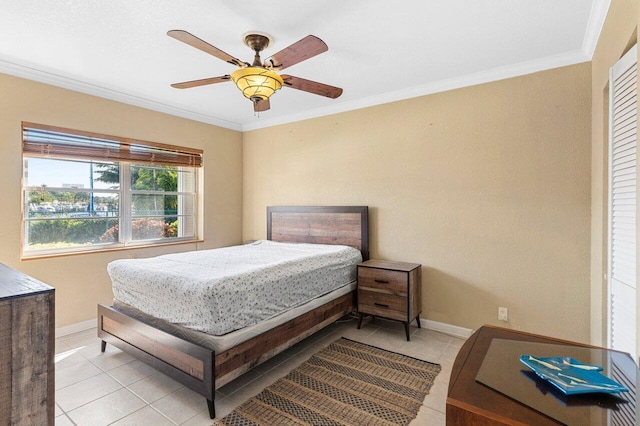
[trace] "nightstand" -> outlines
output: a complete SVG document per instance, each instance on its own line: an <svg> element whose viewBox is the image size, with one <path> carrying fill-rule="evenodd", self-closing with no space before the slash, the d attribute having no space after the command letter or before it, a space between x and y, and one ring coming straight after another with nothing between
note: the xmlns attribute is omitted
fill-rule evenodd
<svg viewBox="0 0 640 426"><path fill-rule="evenodd" d="M403 322L405 327L407 341L410 341L409 324L415 318L420 329L421 297L421 264L378 260L368 260L357 265L357 307L359 315L358 329L361 328L362 319L365 314Z"/></svg>

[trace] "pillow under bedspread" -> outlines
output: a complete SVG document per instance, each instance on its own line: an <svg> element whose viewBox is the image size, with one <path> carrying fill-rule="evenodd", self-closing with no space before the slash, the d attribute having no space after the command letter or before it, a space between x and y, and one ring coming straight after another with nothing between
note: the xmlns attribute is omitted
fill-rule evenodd
<svg viewBox="0 0 640 426"><path fill-rule="evenodd" d="M157 318L213 335L221 335L243 327L250 326L300 305L356 280L356 264L362 260L360 251L351 247L330 245L283 243L263 240L250 244L217 249L165 255L146 259L124 259L110 262L107 269L112 281L114 298Z"/></svg>

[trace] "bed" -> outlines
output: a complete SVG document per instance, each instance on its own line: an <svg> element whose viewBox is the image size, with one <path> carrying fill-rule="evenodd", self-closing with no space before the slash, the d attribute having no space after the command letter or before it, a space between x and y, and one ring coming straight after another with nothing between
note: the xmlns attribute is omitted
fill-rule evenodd
<svg viewBox="0 0 640 426"><path fill-rule="evenodd" d="M98 305L98 336L102 341L102 352L108 343L132 355L202 395L206 398L211 418L215 418L214 391L257 365L265 361L352 311L354 306L355 284L350 284L328 292L319 297L298 305L282 314L269 317L249 326L233 330L219 336L211 336L207 333L150 315L143 310L114 299L114 306ZM364 206L314 207L293 207L280 206L267 208L267 241L287 243L303 243L350 246L359 250L363 260L368 260L368 208Z"/></svg>

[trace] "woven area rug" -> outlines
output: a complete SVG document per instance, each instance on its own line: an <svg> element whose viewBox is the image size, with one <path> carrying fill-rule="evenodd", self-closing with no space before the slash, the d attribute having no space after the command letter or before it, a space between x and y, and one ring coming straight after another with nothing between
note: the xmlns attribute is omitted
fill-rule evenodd
<svg viewBox="0 0 640 426"><path fill-rule="evenodd" d="M415 418L441 367L438 365L341 338L313 356L307 361L254 397L244 403L215 424L227 426L320 425L407 425Z"/></svg>

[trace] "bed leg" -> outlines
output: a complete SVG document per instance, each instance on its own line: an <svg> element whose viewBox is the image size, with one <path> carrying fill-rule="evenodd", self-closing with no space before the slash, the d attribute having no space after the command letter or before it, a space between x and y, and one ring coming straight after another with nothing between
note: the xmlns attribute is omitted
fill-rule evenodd
<svg viewBox="0 0 640 426"><path fill-rule="evenodd" d="M363 318L364 315L361 312L359 315L358 325L357 323L357 329L360 329L361 327L362 322Z"/></svg>
<svg viewBox="0 0 640 426"><path fill-rule="evenodd" d="M215 418L215 408L214 401L212 400L207 399L207 403L210 416L211 420Z"/></svg>
<svg viewBox="0 0 640 426"><path fill-rule="evenodd" d="M106 341L102 340L101 343L101 352L103 352L104 353L106 349Z"/></svg>

